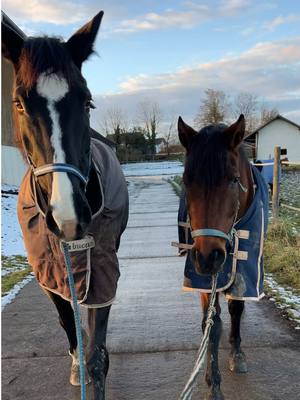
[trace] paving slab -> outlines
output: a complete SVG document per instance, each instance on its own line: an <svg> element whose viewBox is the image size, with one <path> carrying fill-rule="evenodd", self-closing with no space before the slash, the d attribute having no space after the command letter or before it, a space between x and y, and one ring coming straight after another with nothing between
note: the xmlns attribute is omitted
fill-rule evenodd
<svg viewBox="0 0 300 400"><path fill-rule="evenodd" d="M110 316L107 339L111 362L107 385L107 400L173 400L177 398L191 370L201 337L201 315L198 294L188 293L181 291L184 259L176 256L176 249L170 247L170 241L177 238L176 215L178 200L169 184L156 178L129 179L130 205L129 227L123 237L120 250L120 265L121 273L117 297ZM80 399L79 389L68 385L70 358L67 354L67 340L57 321L57 316L53 306L34 281L24 288L13 302L5 308L2 317L2 400L73 400ZM220 365L223 381L223 391L227 400L298 400L300 391L299 381L300 371L299 333L293 330L269 301L265 300L258 303L248 303L243 317L242 328L243 347L248 358L249 372L244 375L236 375L229 372L227 368L229 347L228 338L230 324L226 301L222 298L223 335L220 346ZM207 388L202 377L192 399L203 399ZM88 399L92 399L90 386L88 386ZM86 311L83 311L83 323L86 324Z"/></svg>

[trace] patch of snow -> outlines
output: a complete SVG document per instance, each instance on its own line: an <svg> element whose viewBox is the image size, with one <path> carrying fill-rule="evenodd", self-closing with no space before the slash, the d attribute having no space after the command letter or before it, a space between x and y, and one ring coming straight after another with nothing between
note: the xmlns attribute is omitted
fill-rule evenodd
<svg viewBox="0 0 300 400"><path fill-rule="evenodd" d="M1 277L5 276L12 273L24 270L26 267L23 265L16 265L15 267L4 269L5 268L1 268Z"/></svg>
<svg viewBox="0 0 300 400"><path fill-rule="evenodd" d="M31 273L21 281L19 283L15 284L13 288L6 294L1 298L1 308L3 312L3 310L7 304L11 303L15 298L22 288L34 278L34 277L33 273Z"/></svg>
<svg viewBox="0 0 300 400"><path fill-rule="evenodd" d="M288 315L290 320L294 321L297 325L294 329L300 329L300 296L296 295L290 288L285 288L279 285L272 276L271 274L265 273L265 281L271 290L271 293L278 296L280 300L278 300L272 296L269 300L276 303L277 308L285 311Z"/></svg>
<svg viewBox="0 0 300 400"><path fill-rule="evenodd" d="M140 176L150 176L173 175L181 175L183 172L183 166L182 162L178 161L154 161L152 162L142 162L134 163L122 164L122 168L125 176L127 177Z"/></svg>
<svg viewBox="0 0 300 400"><path fill-rule="evenodd" d="M8 256L15 255L26 255L25 247L24 247L22 235L20 227L17 218L17 213L16 209L17 205L17 195L13 194L6 193L2 193L1 200L2 205L1 232L1 254ZM9 191L16 191L16 186L2 185L2 191L8 192Z"/></svg>
<svg viewBox="0 0 300 400"><path fill-rule="evenodd" d="M5 184L2 184L1 187L2 192L13 192L18 193L18 186Z"/></svg>

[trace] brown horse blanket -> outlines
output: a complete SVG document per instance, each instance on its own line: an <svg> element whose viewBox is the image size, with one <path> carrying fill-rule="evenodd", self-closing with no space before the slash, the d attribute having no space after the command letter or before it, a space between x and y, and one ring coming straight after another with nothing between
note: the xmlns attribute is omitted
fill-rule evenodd
<svg viewBox="0 0 300 400"><path fill-rule="evenodd" d="M79 303L88 307L104 307L110 305L115 297L118 279L120 274L117 253L121 235L126 226L128 217L128 194L126 182L118 160L113 150L106 144L92 137L91 141L92 165L96 182L99 186L95 193L102 193L97 210L93 214L92 221L88 230L88 235L93 237L95 243L94 247L70 253L77 296ZM67 272L59 240L47 227L44 217L41 212L40 202L36 199L34 187L34 177L30 168L24 177L20 187L18 201L18 216L23 234L29 262L39 283L43 288L55 293L67 300L71 301ZM94 198L90 200L95 202Z"/></svg>

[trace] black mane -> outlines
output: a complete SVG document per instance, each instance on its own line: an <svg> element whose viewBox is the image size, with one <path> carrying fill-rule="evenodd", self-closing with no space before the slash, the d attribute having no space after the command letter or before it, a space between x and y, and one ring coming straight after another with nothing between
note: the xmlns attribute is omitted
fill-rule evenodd
<svg viewBox="0 0 300 400"><path fill-rule="evenodd" d="M20 82L24 85L26 89L30 89L36 82L39 75L43 73L55 73L62 76L67 79L69 84L76 76L78 80L79 70L75 65L68 50L66 43L61 38L50 37L44 36L46 37L31 38L27 39L22 50L17 77Z"/></svg>
<svg viewBox="0 0 300 400"><path fill-rule="evenodd" d="M192 138L191 146L186 158L184 176L184 181L187 186L193 182L194 182L208 189L210 189L217 186L224 180L228 173L227 168L227 159L228 147L223 133L227 126L223 124L218 124L216 125L210 125L200 130L199 133Z"/></svg>

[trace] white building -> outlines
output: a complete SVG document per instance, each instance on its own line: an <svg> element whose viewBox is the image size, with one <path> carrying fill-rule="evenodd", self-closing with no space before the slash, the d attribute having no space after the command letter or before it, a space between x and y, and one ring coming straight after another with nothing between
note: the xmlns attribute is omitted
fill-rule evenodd
<svg viewBox="0 0 300 400"><path fill-rule="evenodd" d="M155 140L155 144L156 154L160 153L161 152L165 149L166 145L166 140L163 138L156 138Z"/></svg>
<svg viewBox="0 0 300 400"><path fill-rule="evenodd" d="M266 160L274 157L274 147L280 145L281 149L282 158L286 158L290 161L300 161L300 125L281 116L282 115L277 115L275 118L258 128L251 136L255 134L256 140L256 159L261 160Z"/></svg>

